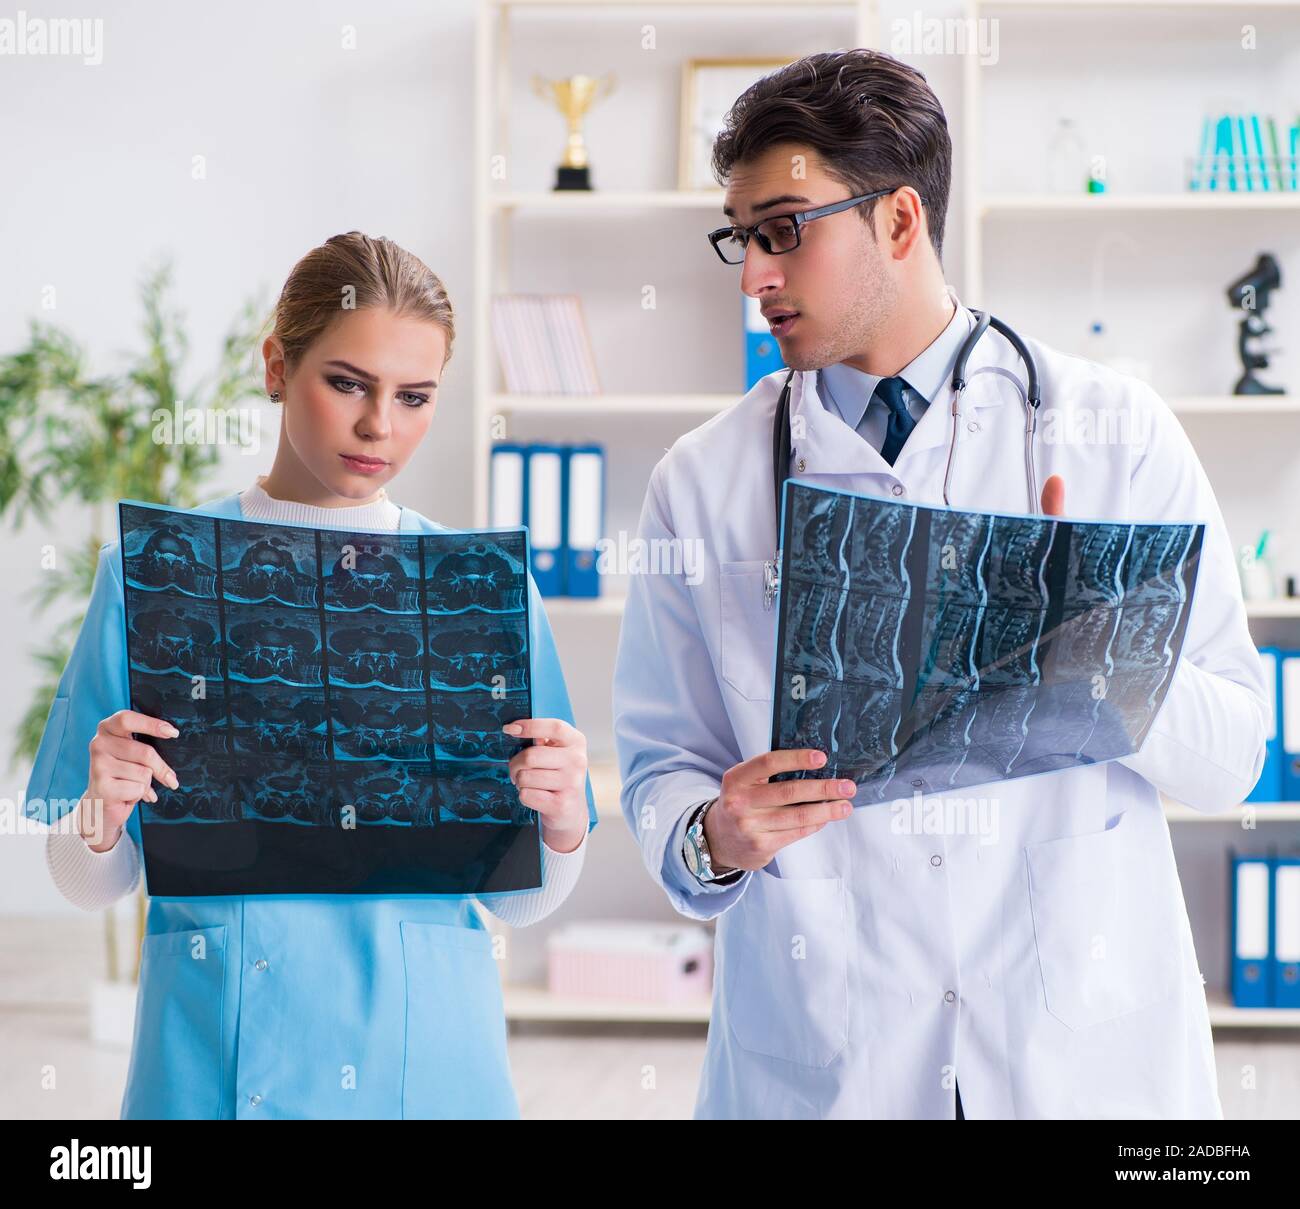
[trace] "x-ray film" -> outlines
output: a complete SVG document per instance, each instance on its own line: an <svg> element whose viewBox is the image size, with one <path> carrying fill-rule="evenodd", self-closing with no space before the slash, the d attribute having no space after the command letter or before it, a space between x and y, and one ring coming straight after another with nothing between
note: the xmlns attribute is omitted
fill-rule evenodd
<svg viewBox="0 0 1300 1209"><path fill-rule="evenodd" d="M449 533L363 533L227 519L124 501L119 509L131 708L173 722L181 733L173 740L145 738L177 773L179 790L154 782L157 803L139 803L147 892L161 897L292 893L441 894L506 893L541 886L541 835L537 813L523 805L508 775L507 761L530 741L505 735L503 724L532 715L527 537L524 529Z"/></svg>
<svg viewBox="0 0 1300 1209"><path fill-rule="evenodd" d="M818 748L829 756L821 769L779 774L777 780L836 777L856 782L855 806L872 804L1113 760L1138 751L1164 698L1180 652L1191 605L1204 529L1202 524L1131 524L958 511L824 489L789 480L785 483L772 749Z"/></svg>

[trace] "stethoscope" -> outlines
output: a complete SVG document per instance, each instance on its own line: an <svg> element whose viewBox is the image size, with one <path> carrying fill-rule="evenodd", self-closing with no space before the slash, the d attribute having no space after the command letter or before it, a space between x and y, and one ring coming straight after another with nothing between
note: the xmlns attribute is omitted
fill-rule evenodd
<svg viewBox="0 0 1300 1209"><path fill-rule="evenodd" d="M1027 385L1023 389L1014 375L991 367L988 372L997 372L1008 378L1020 393L1026 414L1024 445L1028 514L1035 514L1039 506L1033 451L1033 440L1041 397L1037 367L1030 351L1016 332L1003 322L987 313L971 309L977 323L962 344L954 365L952 383L954 394L951 408L952 426L943 487L943 505L951 507L949 494L961 415L961 402L969 382L966 370L969 355L989 326L1004 336L1020 356L1026 371ZM789 414L791 382L795 371L791 369L787 374L777 406L773 427L773 485L778 547L776 555L764 564L764 605L769 608L779 586L780 549L783 489L788 473L791 451Z"/></svg>

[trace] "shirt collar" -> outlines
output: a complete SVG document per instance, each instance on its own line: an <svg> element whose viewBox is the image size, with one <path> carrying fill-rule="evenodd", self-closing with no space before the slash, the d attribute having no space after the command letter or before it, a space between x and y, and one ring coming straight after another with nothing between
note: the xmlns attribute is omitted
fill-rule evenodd
<svg viewBox="0 0 1300 1209"><path fill-rule="evenodd" d="M928 403L932 402L951 375L961 344L975 324L967 308L956 302L954 313L940 335L896 375L903 378ZM835 413L851 428L856 430L882 377L864 372L841 362L827 366L818 371L818 390L827 408Z"/></svg>

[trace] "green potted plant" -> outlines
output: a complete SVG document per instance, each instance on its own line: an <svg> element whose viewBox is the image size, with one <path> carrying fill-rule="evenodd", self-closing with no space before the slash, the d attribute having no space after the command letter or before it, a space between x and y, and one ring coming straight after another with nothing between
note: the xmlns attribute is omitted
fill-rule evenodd
<svg viewBox="0 0 1300 1209"><path fill-rule="evenodd" d="M88 530L67 541L49 544L54 556L34 594L42 616L61 606L69 612L33 656L43 675L19 723L12 754L14 763L34 759L56 688L87 608L100 546L116 534L116 502L124 497L188 508L199 501L200 490L219 460L221 444L208 438L230 433L230 427L203 422L227 417L241 406L249 409L262 392L253 360L260 332L259 307L249 300L225 333L216 364L184 394L180 385L189 346L181 314L168 304L172 268L165 261L145 273L141 286L143 346L125 356L121 369L96 377L88 368L85 353L72 336L51 323L32 319L26 345L0 358L0 517L16 530L31 520L52 525L53 508L75 500L89 508ZM135 901L134 954L127 974L122 971L115 911L106 911L107 978L93 984L91 1008L92 1037L129 1044L144 914L143 889Z"/></svg>

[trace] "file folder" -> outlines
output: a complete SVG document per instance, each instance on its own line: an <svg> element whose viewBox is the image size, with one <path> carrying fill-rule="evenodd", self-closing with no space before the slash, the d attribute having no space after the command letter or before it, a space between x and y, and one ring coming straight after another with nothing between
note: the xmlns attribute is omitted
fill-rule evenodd
<svg viewBox="0 0 1300 1209"><path fill-rule="evenodd" d="M1279 668L1281 700L1280 721L1282 740L1281 800L1290 801L1300 800L1300 652L1287 650L1280 652Z"/></svg>
<svg viewBox="0 0 1300 1209"><path fill-rule="evenodd" d="M1234 1005L1241 1008L1268 1007L1271 1001L1270 976L1272 915L1271 872L1269 859L1262 857L1243 857L1230 853L1232 906L1231 945L1232 952L1231 989Z"/></svg>
<svg viewBox="0 0 1300 1209"><path fill-rule="evenodd" d="M527 460L526 447L515 444L498 444L493 447L490 464L489 526L493 528L506 527L522 527L527 525L527 478L526 474Z"/></svg>
<svg viewBox="0 0 1300 1209"><path fill-rule="evenodd" d="M565 594L575 597L597 597L600 593L600 576L598 570L598 544L603 534L604 504L604 450L599 444L569 446L566 452L564 546L566 551Z"/></svg>
<svg viewBox="0 0 1300 1209"><path fill-rule="evenodd" d="M1281 695L1279 665L1282 653L1277 647L1260 647L1259 652L1265 671L1268 711L1266 718L1266 755L1259 780L1245 800L1249 802L1278 802L1283 800L1282 768L1283 760L1280 722L1281 708Z"/></svg>
<svg viewBox="0 0 1300 1209"><path fill-rule="evenodd" d="M544 596L561 595L564 589L563 504L563 475L564 449L557 445L534 444L527 447L527 526L529 531L532 573L540 594Z"/></svg>
<svg viewBox="0 0 1300 1209"><path fill-rule="evenodd" d="M1273 860L1273 893L1272 974L1271 985L1273 1006L1288 1008L1300 1008L1300 856L1280 856Z"/></svg>

